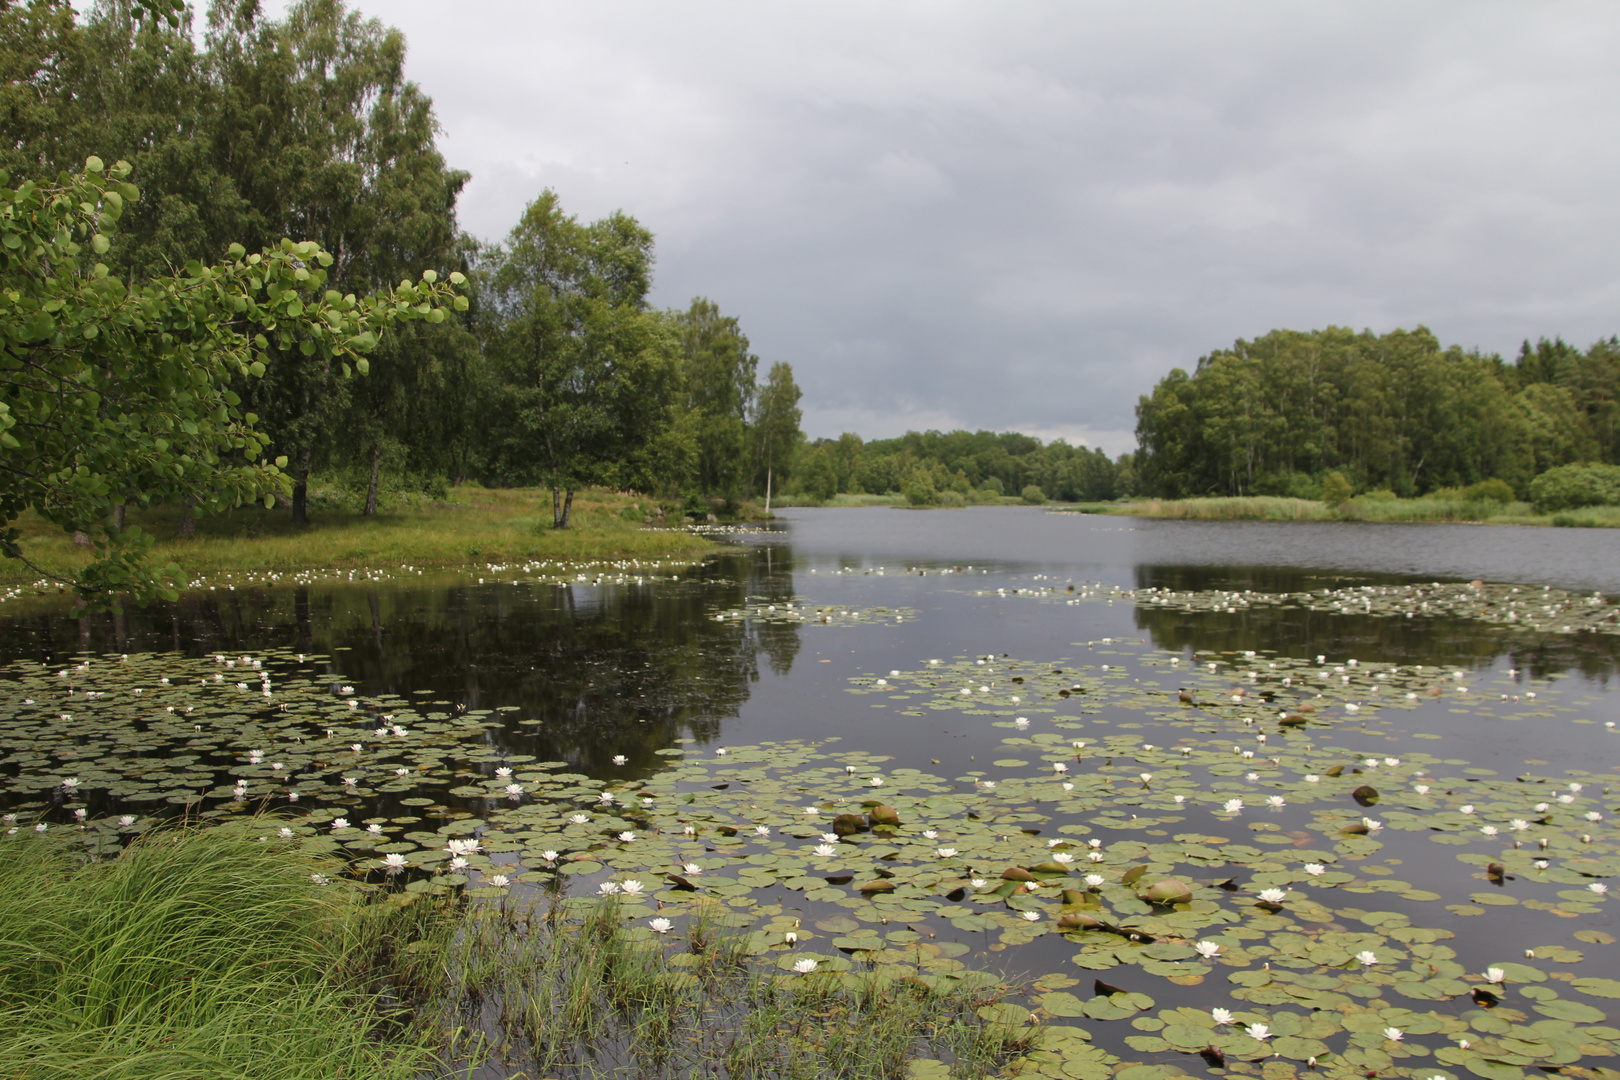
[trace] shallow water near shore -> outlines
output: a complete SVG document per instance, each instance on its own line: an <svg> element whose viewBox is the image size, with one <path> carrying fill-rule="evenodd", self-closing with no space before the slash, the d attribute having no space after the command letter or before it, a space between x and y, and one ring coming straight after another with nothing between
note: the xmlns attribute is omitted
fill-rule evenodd
<svg viewBox="0 0 1620 1080"><path fill-rule="evenodd" d="M1314 1057L1332 1071L1515 1080L1528 1068L1613 1069L1620 1040L1620 933L1605 886L1620 888L1615 671L1620 645L1605 593L1620 591L1620 551L1606 532L1472 526L1160 522L997 508L926 512L874 509L788 511L780 523L726 536L735 547L692 569L483 567L452 577L298 586L228 585L120 617L79 622L46 613L0 620L14 681L0 711L2 802L22 827L78 828L103 849L166 815L276 812L300 843L340 846L393 887L499 896L498 871L519 895L562 885L578 896L637 880L626 917L682 919L697 904L719 905L762 957L915 971L937 979L977 967L1025 979L1024 1008L1088 1035L1055 1051L1057 1075L1200 1072L1212 1046L1237 1070L1287 1075ZM879 817L879 802L900 822L836 836L839 815ZM1166 879L1185 883L1187 897L1157 905L1138 893ZM481 840L467 867L448 865L448 838Z"/></svg>

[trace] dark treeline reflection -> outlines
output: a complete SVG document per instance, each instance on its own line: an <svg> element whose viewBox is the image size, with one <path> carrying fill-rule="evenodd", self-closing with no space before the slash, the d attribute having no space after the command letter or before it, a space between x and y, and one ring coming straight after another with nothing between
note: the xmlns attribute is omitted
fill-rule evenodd
<svg viewBox="0 0 1620 1080"><path fill-rule="evenodd" d="M1620 636L1607 634L1545 634L1463 617L1405 618L1262 606L1232 612L1212 610L1189 612L1140 605L1135 611L1135 624L1149 635L1154 645L1171 650L1275 652L1292 656L1326 655L1337 662L1351 657L1367 662L1484 668L1505 657L1526 676L1544 677L1574 671L1603 684L1620 669ZM1411 577L1267 567L1137 566L1136 587L1203 591L1212 589L1280 593L1371 585L1412 584Z"/></svg>
<svg viewBox="0 0 1620 1080"><path fill-rule="evenodd" d="M397 694L422 710L501 709L504 730L491 732L510 751L569 763L595 775L613 772L612 756L629 756L628 771L658 765L654 752L684 735L711 741L747 699L764 663L776 674L788 674L800 647L797 625L713 618L755 596L770 602L793 596L791 556L780 548L768 553L721 556L684 574L679 582L622 584L342 585L207 592L91 620L49 615L0 622L0 646L10 658L61 659L78 652L176 651L190 655L243 655L276 648L321 655L328 661L322 672L367 694Z"/></svg>

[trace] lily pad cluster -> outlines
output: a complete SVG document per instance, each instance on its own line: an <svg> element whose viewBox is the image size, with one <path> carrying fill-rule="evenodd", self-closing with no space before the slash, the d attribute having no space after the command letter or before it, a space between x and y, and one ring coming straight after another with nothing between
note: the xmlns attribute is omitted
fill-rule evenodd
<svg viewBox="0 0 1620 1080"><path fill-rule="evenodd" d="M978 594L1032 597L1074 604L1094 600L1129 601L1139 605L1188 612L1237 612L1260 608L1289 608L1343 614L1413 619L1439 617L1462 618L1554 634L1595 633L1620 634L1620 598L1558 589L1476 581L1469 583L1435 583L1391 585L1364 585L1291 592L1268 592L1253 590L1180 590L1151 587L1131 589L1088 582L981 590ZM1031 580L1046 580L1042 574Z"/></svg>
<svg viewBox="0 0 1620 1080"><path fill-rule="evenodd" d="M785 979L845 971L939 980L991 964L1037 973L1026 998L988 1006L1008 1028L1045 1027L1026 1064L1047 1075L1141 1080L1216 1063L1273 1077L1297 1071L1521 1080L1527 1068L1595 1068L1620 1050L1610 888L1620 869L1606 761L1558 772L1485 770L1411 724L1436 690L1480 717L1556 723L1561 690L1466 672L1238 653L1187 658L1107 639L1070 658L957 657L851 680L849 693L881 699L898 725L943 709L980 719L1002 756L945 770L813 739L730 746L683 741L660 751L665 768L609 782L519 753L502 713L413 696L364 696L319 674L309 655L94 657L63 665L11 664L0 709L5 832L66 829L103 853L163 816L238 817L262 810L265 842L344 852L358 874L410 893L460 893L487 904L558 890L576 897L606 897L651 941L718 910Z"/></svg>
<svg viewBox="0 0 1620 1080"><path fill-rule="evenodd" d="M828 625L843 626L878 623L901 623L915 620L917 612L910 607L853 607L833 605L815 605L799 597L748 597L744 604L713 612L710 617L717 621L744 621L799 625Z"/></svg>

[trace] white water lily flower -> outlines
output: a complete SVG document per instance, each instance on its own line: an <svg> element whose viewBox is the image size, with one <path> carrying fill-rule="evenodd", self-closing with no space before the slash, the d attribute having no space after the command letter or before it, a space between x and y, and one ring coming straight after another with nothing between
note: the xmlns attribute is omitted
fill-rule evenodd
<svg viewBox="0 0 1620 1080"><path fill-rule="evenodd" d="M771 831L769 827L762 825L755 826L755 835L764 836L768 836Z"/></svg>
<svg viewBox="0 0 1620 1080"><path fill-rule="evenodd" d="M624 755L615 755L612 759L612 763L617 766L621 766L627 764L627 757Z"/></svg>
<svg viewBox="0 0 1620 1080"><path fill-rule="evenodd" d="M1103 853L1099 851L1092 851L1087 853L1087 858L1093 862L1099 862L1103 861L1105 857Z"/></svg>
<svg viewBox="0 0 1620 1080"><path fill-rule="evenodd" d="M409 767L399 767L394 770L395 775L403 777L409 775ZM278 764L276 768L281 768Z"/></svg>
<svg viewBox="0 0 1620 1080"><path fill-rule="evenodd" d="M1021 730L1025 729L1029 726L1029 722L1027 718L1017 718L1015 721L1015 727Z"/></svg>
<svg viewBox="0 0 1620 1080"><path fill-rule="evenodd" d="M455 871L460 871L465 869L468 865L468 860L464 857L457 855L449 860L449 868Z"/></svg>
<svg viewBox="0 0 1620 1080"><path fill-rule="evenodd" d="M835 854L836 848L831 844L819 844L814 849L814 854L820 857L830 857Z"/></svg>
<svg viewBox="0 0 1620 1080"><path fill-rule="evenodd" d="M1404 1032L1392 1026L1383 1029L1383 1034L1385 1038L1391 1041L1402 1041L1404 1038Z"/></svg>
<svg viewBox="0 0 1620 1080"><path fill-rule="evenodd" d="M1258 897L1262 902L1274 904L1282 903L1286 900L1287 894L1285 890L1274 888L1270 888L1262 890L1258 893Z"/></svg>
<svg viewBox="0 0 1620 1080"><path fill-rule="evenodd" d="M1375 966L1378 962L1376 955L1372 950L1364 950L1357 953L1354 958L1364 966Z"/></svg>
<svg viewBox="0 0 1620 1080"><path fill-rule="evenodd" d="M636 834L632 831L627 830L617 834L617 839L622 842L628 843L636 840Z"/></svg>
<svg viewBox="0 0 1620 1080"><path fill-rule="evenodd" d="M511 796L521 795L524 790L521 784L513 783L507 785L504 789L507 794Z"/></svg>
<svg viewBox="0 0 1620 1080"><path fill-rule="evenodd" d="M1485 825L1480 828L1481 833L1488 837L1493 837L1497 835L1499 831L1497 827L1492 825Z"/></svg>
<svg viewBox="0 0 1620 1080"><path fill-rule="evenodd" d="M1090 874L1085 876L1084 881L1090 887L1095 888L1105 883L1106 879L1104 876L1097 874Z"/></svg>
<svg viewBox="0 0 1620 1080"><path fill-rule="evenodd" d="M1028 921L1038 921L1041 917L1040 913L1035 911L1024 911L1021 914L1024 919Z"/></svg>
<svg viewBox="0 0 1620 1080"><path fill-rule="evenodd" d="M1217 1007L1211 1009L1211 1015L1214 1022L1217 1026L1223 1026L1232 1023L1233 1019L1233 1014L1227 1009Z"/></svg>
<svg viewBox="0 0 1620 1080"><path fill-rule="evenodd" d="M640 880L632 879L621 883L621 888L623 893L628 896L638 896L644 891L644 885Z"/></svg>
<svg viewBox="0 0 1620 1080"><path fill-rule="evenodd" d="M506 778L511 776L513 772L513 769L509 767L498 767L495 771L496 778Z"/></svg>
<svg viewBox="0 0 1620 1080"><path fill-rule="evenodd" d="M1269 1027L1264 1024L1251 1024L1246 1030L1251 1037L1262 1041L1268 1039L1271 1035Z"/></svg>
<svg viewBox="0 0 1620 1080"><path fill-rule="evenodd" d="M611 881L606 881L599 884L598 889L601 896L611 896L619 894L620 890L620 886L616 883Z"/></svg>
<svg viewBox="0 0 1620 1080"><path fill-rule="evenodd" d="M1194 946L1199 955L1205 958L1212 958L1220 951L1221 947L1218 943L1207 941L1200 941Z"/></svg>
<svg viewBox="0 0 1620 1080"><path fill-rule="evenodd" d="M937 849L937 854L942 858L953 858L958 854L958 850L951 847L941 847Z"/></svg>
<svg viewBox="0 0 1620 1080"><path fill-rule="evenodd" d="M589 822L590 818L586 814L580 813L575 813L568 818L569 822L573 824L584 824Z"/></svg>
<svg viewBox="0 0 1620 1080"><path fill-rule="evenodd" d="M332 819L331 826L334 830L339 829L347 828L351 825L345 817L339 817Z"/></svg>
<svg viewBox="0 0 1620 1080"><path fill-rule="evenodd" d="M883 786L883 778L874 776L870 780L870 786L875 787Z"/></svg>
<svg viewBox="0 0 1620 1080"><path fill-rule="evenodd" d="M1470 804L1465 804L1459 807L1459 812L1466 815L1472 815L1476 808Z"/></svg>
<svg viewBox="0 0 1620 1080"><path fill-rule="evenodd" d="M614 794L608 791L602 791L598 797L598 803L602 805L610 805L614 803L615 799Z"/></svg>
<svg viewBox="0 0 1620 1080"><path fill-rule="evenodd" d="M992 781L981 781L982 786L987 790L994 790L996 787L996 782Z"/></svg>
<svg viewBox="0 0 1620 1080"><path fill-rule="evenodd" d="M381 824L374 823L367 826L366 829L367 833L373 836L381 836L383 833L383 828Z"/></svg>
<svg viewBox="0 0 1620 1080"><path fill-rule="evenodd" d="M1312 876L1320 876L1326 872L1326 868L1323 864L1317 863L1308 863L1303 866L1306 873Z"/></svg>
<svg viewBox="0 0 1620 1080"><path fill-rule="evenodd" d="M1597 822L1602 820L1603 815L1596 811L1590 811L1585 814L1586 821Z"/></svg>
<svg viewBox="0 0 1620 1080"><path fill-rule="evenodd" d="M1073 855L1067 852L1058 852L1053 854L1053 860L1065 866L1073 861Z"/></svg>
<svg viewBox="0 0 1620 1080"><path fill-rule="evenodd" d="M489 885L499 888L507 888L510 884L510 880L506 875L500 874L496 874L487 879Z"/></svg>
<svg viewBox="0 0 1620 1080"><path fill-rule="evenodd" d="M986 879L976 877L969 879L969 885L976 890L984 888L988 883Z"/></svg>
<svg viewBox="0 0 1620 1080"><path fill-rule="evenodd" d="M70 777L64 779L61 783L62 788L70 794L75 792L80 782L79 778L75 777Z"/></svg>
<svg viewBox="0 0 1620 1080"><path fill-rule="evenodd" d="M120 826L125 827L133 825L137 819L135 815L121 815L118 820ZM13 816L7 815L13 820Z"/></svg>
<svg viewBox="0 0 1620 1080"><path fill-rule="evenodd" d="M673 924L668 918L654 918L649 921L648 926L653 932L661 934L667 933L673 928Z"/></svg>
<svg viewBox="0 0 1620 1080"><path fill-rule="evenodd" d="M1366 827L1369 832L1377 832L1382 830L1384 826L1381 821L1364 817L1361 823Z"/></svg>
<svg viewBox="0 0 1620 1080"><path fill-rule="evenodd" d="M293 830L289 827L281 827L278 831L278 836L283 839L292 838L294 835Z"/></svg>
<svg viewBox="0 0 1620 1080"><path fill-rule="evenodd" d="M937 838L938 834L937 830L931 829L923 831L921 835L926 839L932 840Z"/></svg>
<svg viewBox="0 0 1620 1080"><path fill-rule="evenodd" d="M1267 806L1274 808L1279 808L1285 805L1285 800L1283 796L1274 795L1267 798Z"/></svg>
<svg viewBox="0 0 1620 1080"><path fill-rule="evenodd" d="M793 971L800 974L808 974L813 972L819 967L819 962L812 958L804 958L795 962L793 966Z"/></svg>
<svg viewBox="0 0 1620 1080"><path fill-rule="evenodd" d="M1533 866L1538 869L1547 869L1550 865L1549 861L1544 859L1533 860Z"/></svg>
<svg viewBox="0 0 1620 1080"><path fill-rule="evenodd" d="M1244 776L1246 780L1252 783L1258 781L1260 777L1260 773L1251 771Z"/></svg>
<svg viewBox="0 0 1620 1080"><path fill-rule="evenodd" d="M1494 984L1501 984L1505 982L1505 970L1499 967L1492 966L1485 970L1484 977L1487 982Z"/></svg>
<svg viewBox="0 0 1620 1080"><path fill-rule="evenodd" d="M1423 784L1419 784L1414 787L1415 792L1421 795L1425 795L1431 790L1429 785Z"/></svg>
<svg viewBox="0 0 1620 1080"><path fill-rule="evenodd" d="M1052 764L1054 772L1059 773L1065 773L1068 769L1067 764L1060 762L1056 762Z"/></svg>
<svg viewBox="0 0 1620 1080"><path fill-rule="evenodd" d="M1601 882L1594 882L1587 885L1588 890L1594 893L1602 895L1607 893L1608 889L1608 884Z"/></svg>
<svg viewBox="0 0 1620 1080"><path fill-rule="evenodd" d="M1223 805L1223 811L1227 813L1238 813L1245 807L1242 799L1234 798L1226 801Z"/></svg>
<svg viewBox="0 0 1620 1080"><path fill-rule="evenodd" d="M397 853L390 853L384 856L384 863L387 868L395 870L404 868L407 864L404 855Z"/></svg>
<svg viewBox="0 0 1620 1080"><path fill-rule="evenodd" d="M1557 796L1557 802L1561 804L1569 804L1574 802L1574 796L1566 794L1561 794Z"/></svg>
<svg viewBox="0 0 1620 1080"><path fill-rule="evenodd" d="M318 886L324 886L330 883L330 879L327 875L320 873L312 873L310 876L311 881Z"/></svg>
<svg viewBox="0 0 1620 1080"><path fill-rule="evenodd" d="M824 833L820 835L820 839L826 843L835 843L839 841L840 837L835 833Z"/></svg>
<svg viewBox="0 0 1620 1080"><path fill-rule="evenodd" d="M685 863L682 868L685 874L691 876L697 875L702 873L703 869L700 864L692 863Z"/></svg>
<svg viewBox="0 0 1620 1080"><path fill-rule="evenodd" d="M797 943L798 939L798 935L796 931L790 931L792 930L784 932L783 937L784 943L791 945Z"/></svg>

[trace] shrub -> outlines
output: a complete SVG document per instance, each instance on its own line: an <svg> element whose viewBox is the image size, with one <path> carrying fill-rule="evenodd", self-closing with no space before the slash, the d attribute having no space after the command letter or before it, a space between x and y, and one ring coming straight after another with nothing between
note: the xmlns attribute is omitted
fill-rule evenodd
<svg viewBox="0 0 1620 1080"><path fill-rule="evenodd" d="M1003 495L1005 491L1004 485L1001 479L996 476L990 476L983 480L981 488L993 492L995 496L999 497Z"/></svg>
<svg viewBox="0 0 1620 1080"><path fill-rule="evenodd" d="M1391 490L1386 489L1378 489L1364 493L1357 498L1371 502L1394 502L1398 500L1397 494Z"/></svg>
<svg viewBox="0 0 1620 1080"><path fill-rule="evenodd" d="M1620 506L1620 466L1595 464L1591 465L1569 465L1553 468L1536 477L1530 484L1529 499L1537 512L1543 514L1592 506Z"/></svg>
<svg viewBox="0 0 1620 1080"><path fill-rule="evenodd" d="M938 506L940 496L931 479L925 471L917 470L908 480L903 487L902 492L907 502L913 506Z"/></svg>
<svg viewBox="0 0 1620 1080"><path fill-rule="evenodd" d="M1505 504L1515 502L1516 496L1511 486L1497 477L1468 486L1461 491L1462 499L1472 502L1491 502Z"/></svg>
<svg viewBox="0 0 1620 1080"><path fill-rule="evenodd" d="M1327 506L1335 508L1350 500L1355 493L1349 481L1340 472L1333 472L1324 480L1322 488L1322 500Z"/></svg>
<svg viewBox="0 0 1620 1080"><path fill-rule="evenodd" d="M1041 488L1033 484L1025 487L1021 494L1022 499L1026 504L1033 505L1042 505L1047 501L1046 496Z"/></svg>
<svg viewBox="0 0 1620 1080"><path fill-rule="evenodd" d="M954 508L964 507L967 503L966 497L960 492L953 490L948 490L941 493L939 497L939 505L943 507Z"/></svg>

